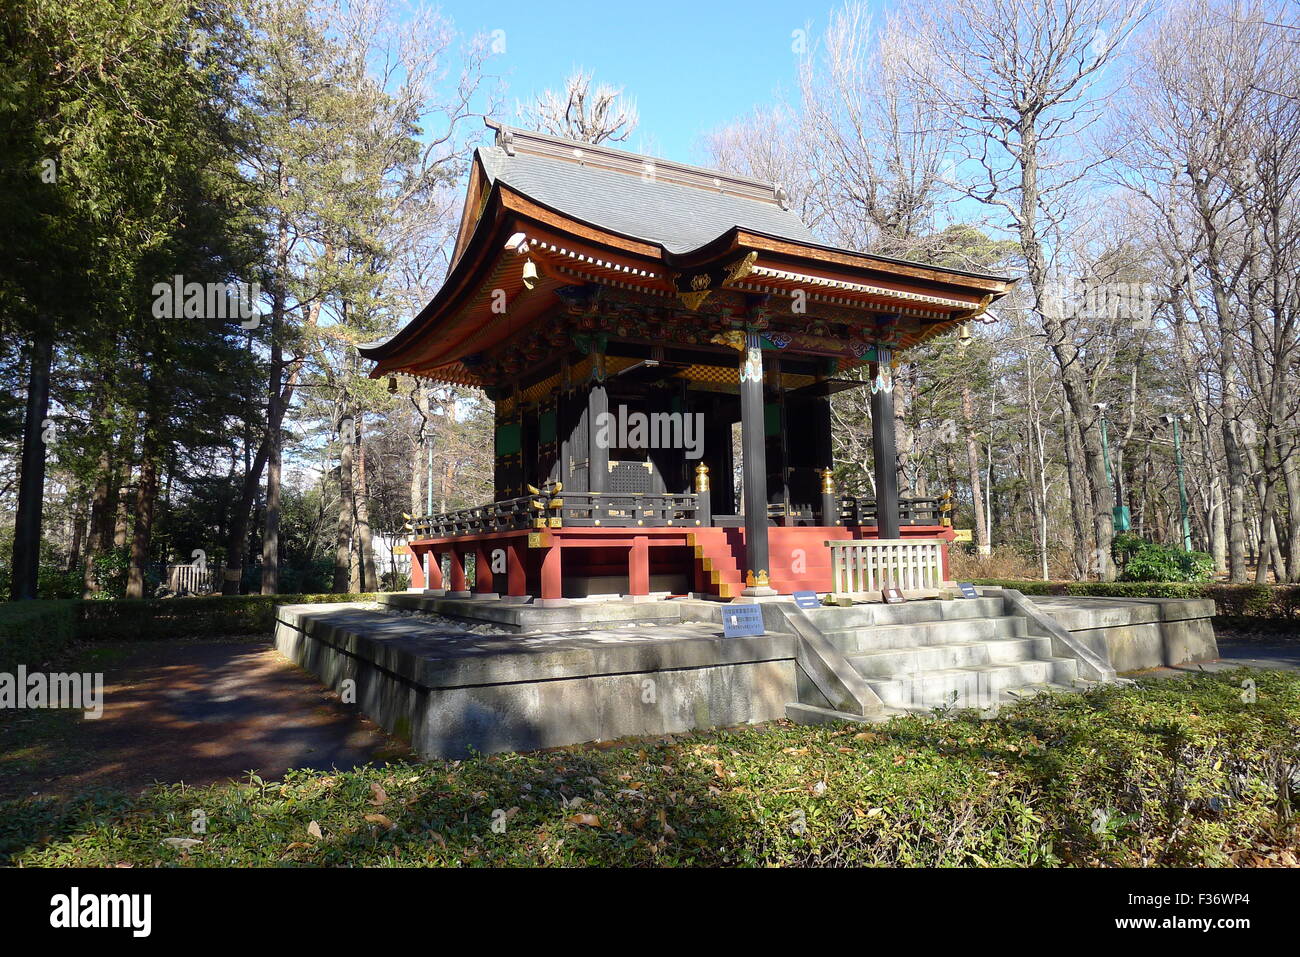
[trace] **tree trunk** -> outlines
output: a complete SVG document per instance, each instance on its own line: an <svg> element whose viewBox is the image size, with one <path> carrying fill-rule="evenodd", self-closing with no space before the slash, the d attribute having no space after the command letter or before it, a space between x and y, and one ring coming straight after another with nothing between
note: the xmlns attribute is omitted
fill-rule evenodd
<svg viewBox="0 0 1300 957"><path fill-rule="evenodd" d="M158 490L158 443L156 420L152 412L146 422L142 445L140 469L135 501L134 527L132 532L130 562L125 598L145 598L145 569L149 556L153 521Z"/></svg>
<svg viewBox="0 0 1300 957"><path fill-rule="evenodd" d="M971 492L974 522L975 526L974 535L977 553L981 555L988 555L991 551L990 539L984 509L979 450L974 427L973 400L968 381L963 379L961 390L961 401L966 451L966 464Z"/></svg>
<svg viewBox="0 0 1300 957"><path fill-rule="evenodd" d="M1048 315L1044 308L1048 270L1038 223L1039 184L1039 146L1033 118L1022 114L1021 131L1022 163L1019 232L1034 300L1035 313L1039 316L1051 350L1060 368L1065 397L1078 423L1083 450L1084 465L1091 492L1091 517L1095 547L1093 555L1100 581L1112 581L1115 576L1111 558L1113 493L1107 478L1098 422L1081 365L1081 358L1060 317Z"/></svg>
<svg viewBox="0 0 1300 957"><path fill-rule="evenodd" d="M279 588L279 540L281 509L282 428L284 412L281 379L283 368L283 352L278 337L279 331L276 313L282 312L283 307L278 297L273 313L271 334L272 338L270 362L271 369L268 396L266 511L263 533L261 593L265 595L277 594Z"/></svg>
<svg viewBox="0 0 1300 957"><path fill-rule="evenodd" d="M364 415L359 415L357 421L357 444L355 457L356 477L355 487L356 503L358 551L358 559L360 567L360 590L364 592L378 592L378 578L373 549L373 538L368 509L368 491L366 469Z"/></svg>
<svg viewBox="0 0 1300 957"><path fill-rule="evenodd" d="M1063 443L1070 494L1070 503L1074 534L1073 558L1077 576L1086 577L1094 571L1092 557L1093 552L1092 535L1089 526L1086 504L1089 495L1087 481L1081 463L1082 451L1077 424L1069 406L1067 402L1063 406Z"/></svg>
<svg viewBox="0 0 1300 957"><path fill-rule="evenodd" d="M355 425L350 406L345 404L340 425L341 452L338 473L340 498L336 538L336 550L333 591L337 593L347 593L350 585L351 569L352 534L354 525L353 462L355 435Z"/></svg>
<svg viewBox="0 0 1300 957"><path fill-rule="evenodd" d="M53 351L53 327L43 322L34 335L29 352L30 364L14 540L12 556L12 579L10 596L12 600L28 600L37 598L46 459L45 422L48 413L50 376Z"/></svg>

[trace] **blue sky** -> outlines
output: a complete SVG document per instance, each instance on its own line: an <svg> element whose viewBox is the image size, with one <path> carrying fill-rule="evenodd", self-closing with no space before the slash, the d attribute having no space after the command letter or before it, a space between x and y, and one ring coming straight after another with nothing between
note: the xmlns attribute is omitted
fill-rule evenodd
<svg viewBox="0 0 1300 957"><path fill-rule="evenodd" d="M573 67L582 66L594 72L597 79L621 86L636 99L642 121L627 147L677 161L699 162L698 141L702 134L771 100L778 85L789 90L794 81L796 57L792 50L792 33L811 23L811 38L820 34L838 0L755 0L745 4L678 0L651 3L607 0L603 2L445 0L439 5L462 35L505 30L506 53L493 61L507 79L507 122L513 120L515 102L549 87L558 88Z"/></svg>

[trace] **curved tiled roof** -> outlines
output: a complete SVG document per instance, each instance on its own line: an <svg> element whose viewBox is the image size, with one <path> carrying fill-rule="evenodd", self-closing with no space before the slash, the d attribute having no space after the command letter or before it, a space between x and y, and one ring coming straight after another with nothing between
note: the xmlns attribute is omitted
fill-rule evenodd
<svg viewBox="0 0 1300 957"><path fill-rule="evenodd" d="M629 237L658 244L671 253L683 253L696 249L737 227L799 242L814 242L814 237L797 215L782 206L779 188L759 181L629 153L501 127L494 146L479 148L477 155L490 182L499 181L534 200L570 216Z"/></svg>

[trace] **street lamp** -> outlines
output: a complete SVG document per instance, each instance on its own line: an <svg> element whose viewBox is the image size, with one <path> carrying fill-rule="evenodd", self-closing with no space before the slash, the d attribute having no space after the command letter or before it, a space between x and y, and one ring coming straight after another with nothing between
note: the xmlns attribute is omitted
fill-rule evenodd
<svg viewBox="0 0 1300 957"><path fill-rule="evenodd" d="M1160 417L1164 423L1172 426L1176 465L1177 470L1182 534L1183 538L1183 549L1188 552L1192 551L1188 510L1188 502L1185 484L1183 459L1182 455L1179 422L1181 418L1185 422L1189 417L1185 414L1180 416L1170 413L1166 413Z"/></svg>
<svg viewBox="0 0 1300 957"><path fill-rule="evenodd" d="M1113 517L1113 527L1116 532L1124 532L1128 530L1131 524L1129 509L1122 502L1122 486L1113 471L1109 454L1108 435L1108 423L1105 413L1109 404L1105 402L1100 402L1093 405L1100 415L1101 434L1103 449L1103 456L1108 482L1112 487L1114 496Z"/></svg>

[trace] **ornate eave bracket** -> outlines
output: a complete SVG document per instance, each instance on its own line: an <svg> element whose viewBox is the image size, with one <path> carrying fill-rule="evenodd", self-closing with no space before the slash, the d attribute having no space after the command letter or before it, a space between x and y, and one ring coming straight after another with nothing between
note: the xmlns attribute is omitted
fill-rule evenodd
<svg viewBox="0 0 1300 957"><path fill-rule="evenodd" d="M672 280L676 294L685 307L697 312L714 292L729 284L739 281L749 275L753 270L757 255L757 251L752 251L728 264L691 272L673 274Z"/></svg>

